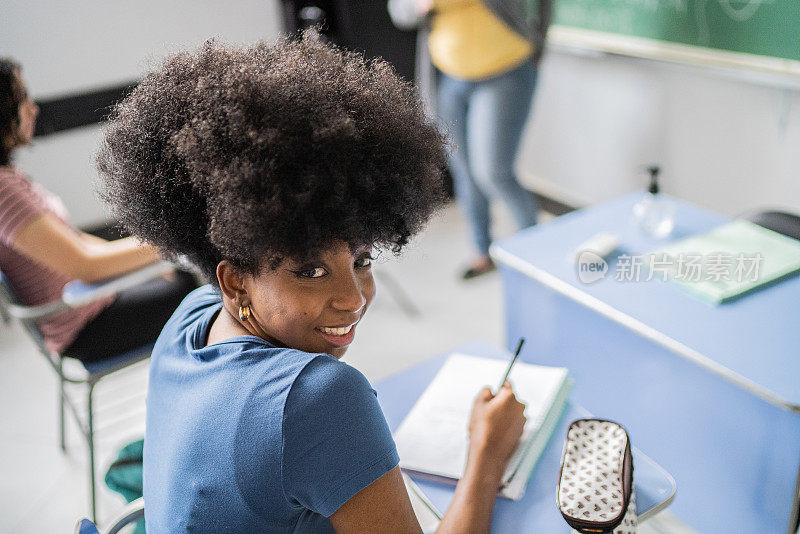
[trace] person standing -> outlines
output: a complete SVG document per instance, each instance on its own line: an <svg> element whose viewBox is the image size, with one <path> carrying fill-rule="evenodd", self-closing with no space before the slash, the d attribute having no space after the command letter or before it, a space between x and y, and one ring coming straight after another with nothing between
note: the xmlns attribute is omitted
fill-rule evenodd
<svg viewBox="0 0 800 534"><path fill-rule="evenodd" d="M513 169L519 143L529 112L537 78L537 65L543 51L544 37L550 18L550 0L539 0L536 13L526 14L523 2L487 0L414 0L414 16L408 17L410 0L390 0L390 14L397 25L408 27L411 20L430 19L430 29L427 42L430 60L438 72L436 107L438 116L448 130L455 147L450 153L449 164L457 198L468 219L477 255L463 273L465 280L493 271L495 266L489 255L491 240L490 200L499 199L507 206L517 226L521 229L535 224L538 210L534 195L520 185Z"/></svg>

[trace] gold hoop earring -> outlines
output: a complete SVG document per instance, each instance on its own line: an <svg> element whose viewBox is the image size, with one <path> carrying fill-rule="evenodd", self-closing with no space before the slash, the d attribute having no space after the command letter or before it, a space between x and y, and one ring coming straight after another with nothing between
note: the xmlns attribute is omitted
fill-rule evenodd
<svg viewBox="0 0 800 534"><path fill-rule="evenodd" d="M239 317L242 322L246 322L249 318L251 314L251 311L249 305L247 306L240 306L238 311Z"/></svg>

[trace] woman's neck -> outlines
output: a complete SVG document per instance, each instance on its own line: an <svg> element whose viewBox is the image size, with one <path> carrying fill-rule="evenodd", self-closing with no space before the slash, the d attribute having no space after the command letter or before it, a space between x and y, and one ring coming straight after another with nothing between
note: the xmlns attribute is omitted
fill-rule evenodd
<svg viewBox="0 0 800 534"><path fill-rule="evenodd" d="M207 334L205 346L207 346L222 342L233 337L252 334L239 324L223 306L213 320Z"/></svg>

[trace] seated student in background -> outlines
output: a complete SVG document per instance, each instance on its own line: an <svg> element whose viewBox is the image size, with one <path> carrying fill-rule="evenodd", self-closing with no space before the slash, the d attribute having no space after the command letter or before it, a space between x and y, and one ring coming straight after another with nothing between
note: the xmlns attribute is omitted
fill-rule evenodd
<svg viewBox="0 0 800 534"><path fill-rule="evenodd" d="M152 264L160 259L157 250L132 238L107 241L79 231L69 225L66 210L60 199L33 182L11 162L14 150L30 143L39 109L28 95L18 63L6 58L0 58L0 214L0 266L21 302L27 305L36 305L59 300L65 283L75 279L95 282ZM194 287L191 277L182 273L171 280L160 278L103 300L44 319L38 324L49 350L88 362L116 355L154 341L166 321L185 295Z"/></svg>
<svg viewBox="0 0 800 534"><path fill-rule="evenodd" d="M197 52L175 55L147 77L116 110L98 160L113 211L132 233L169 254L189 257L213 282L189 295L168 322L156 344L151 363L144 458L147 532L420 532L400 473L396 448L372 387L360 372L339 360L345 353L376 291L370 267L375 249L400 250L443 200L441 177L445 156L441 135L426 122L418 97L382 60L367 64L361 56L337 50L306 35L302 39L238 48L209 42ZM468 466L439 532L487 532L503 468L522 432L523 408L507 384L495 397L487 388L478 395L472 410ZM404 332L386 331L387 340Z"/></svg>

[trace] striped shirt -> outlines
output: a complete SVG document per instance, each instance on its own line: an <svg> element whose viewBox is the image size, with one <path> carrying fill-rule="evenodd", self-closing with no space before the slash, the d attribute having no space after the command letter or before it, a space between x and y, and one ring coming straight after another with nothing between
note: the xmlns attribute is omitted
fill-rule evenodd
<svg viewBox="0 0 800 534"><path fill-rule="evenodd" d="M15 250L14 240L19 231L41 214L49 213L68 225L66 211L60 199L37 184L32 183L21 171L9 166L0 166L0 268L7 278L21 303L27 305L38 305L60 299L64 285L70 281L68 277L52 270ZM83 307L71 310L40 320L38 324L48 350L59 353L71 344L86 324L94 318L116 298L112 296Z"/></svg>

